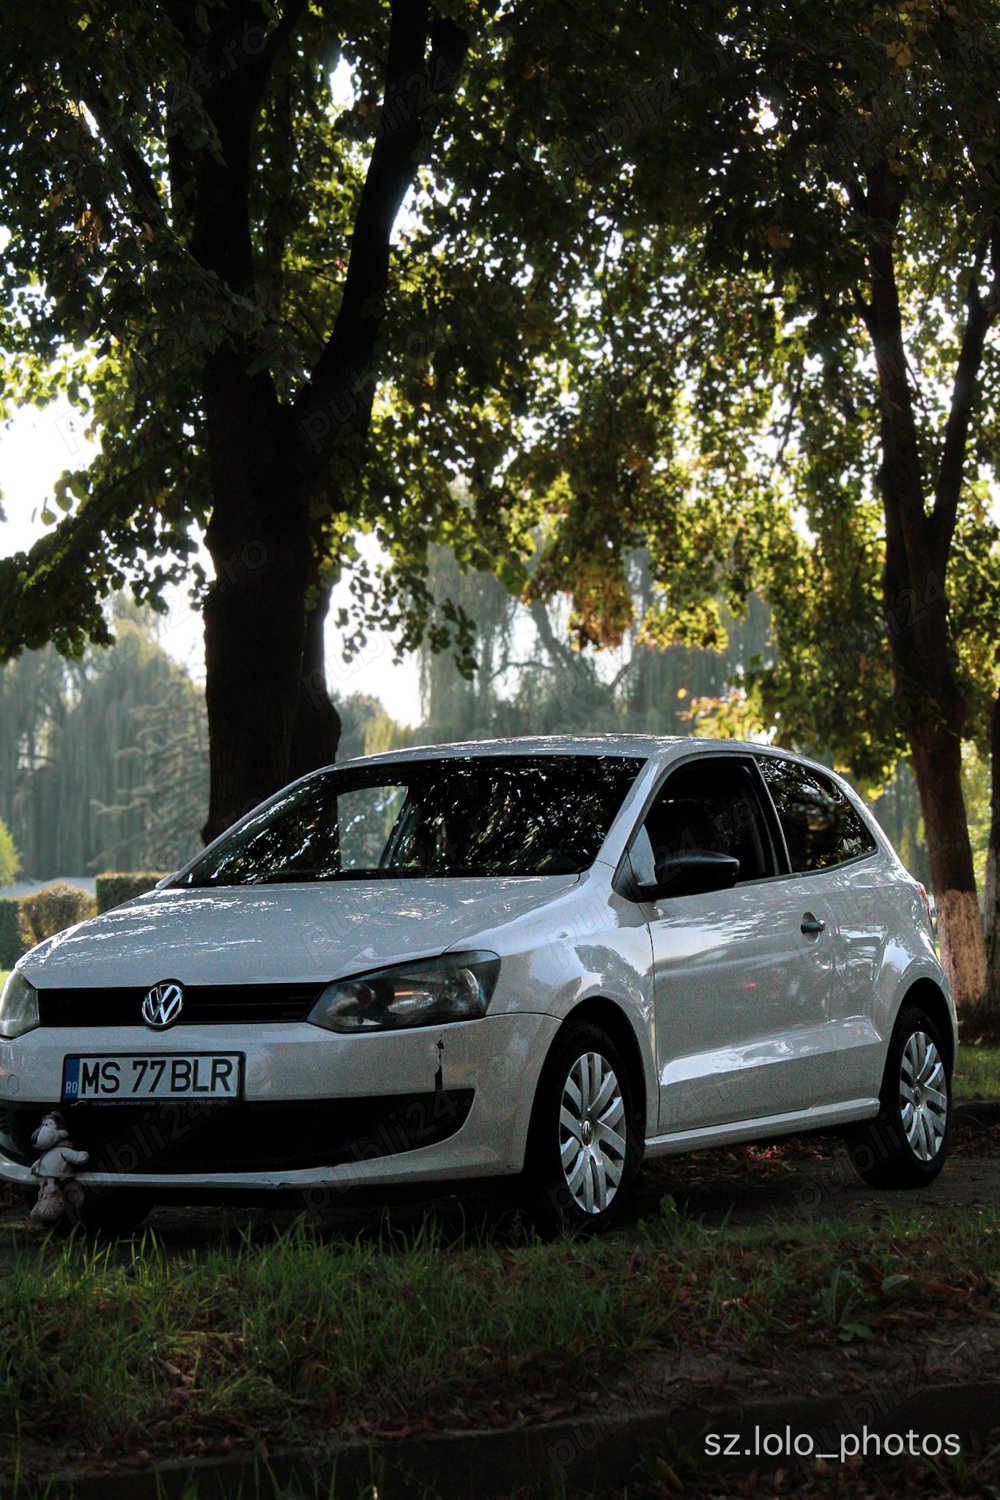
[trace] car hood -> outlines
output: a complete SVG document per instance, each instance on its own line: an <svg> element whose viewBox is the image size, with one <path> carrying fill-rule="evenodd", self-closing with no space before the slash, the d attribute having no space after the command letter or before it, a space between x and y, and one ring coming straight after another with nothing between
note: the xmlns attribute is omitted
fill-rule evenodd
<svg viewBox="0 0 1000 1500"><path fill-rule="evenodd" d="M20 965L27 978L40 989L147 986L168 978L187 984L255 984L320 981L458 947L504 948L504 930L570 891L581 879L576 874L538 877L423 879L331 882L322 884L159 890L56 935L31 952Z"/></svg>

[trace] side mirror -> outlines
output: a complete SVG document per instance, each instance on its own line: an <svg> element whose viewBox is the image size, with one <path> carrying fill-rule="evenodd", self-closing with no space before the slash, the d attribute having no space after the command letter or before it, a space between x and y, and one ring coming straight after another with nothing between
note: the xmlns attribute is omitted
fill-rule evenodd
<svg viewBox="0 0 1000 1500"><path fill-rule="evenodd" d="M706 850L693 850L682 853L663 855L655 860L655 885L641 887L639 893L642 900L662 900L732 888L740 875L740 860L734 857Z"/></svg>

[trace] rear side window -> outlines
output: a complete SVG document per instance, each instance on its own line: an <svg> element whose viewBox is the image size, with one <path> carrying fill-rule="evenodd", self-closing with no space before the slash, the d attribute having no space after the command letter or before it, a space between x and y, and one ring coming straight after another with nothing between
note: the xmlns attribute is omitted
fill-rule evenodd
<svg viewBox="0 0 1000 1500"><path fill-rule="evenodd" d="M867 825L839 788L827 777L813 768L778 758L760 756L759 765L775 804L785 837L792 871L801 873L827 868L875 851L877 844Z"/></svg>

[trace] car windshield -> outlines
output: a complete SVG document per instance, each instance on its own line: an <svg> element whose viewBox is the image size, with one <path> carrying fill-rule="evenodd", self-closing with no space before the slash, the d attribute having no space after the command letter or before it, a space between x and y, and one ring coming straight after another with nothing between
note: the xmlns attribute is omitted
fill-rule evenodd
<svg viewBox="0 0 1000 1500"><path fill-rule="evenodd" d="M634 757L535 755L492 757L453 757L327 769L289 788L254 813L196 862L176 884L193 887L286 882L439 876L530 876L579 873L593 862L642 760Z"/></svg>

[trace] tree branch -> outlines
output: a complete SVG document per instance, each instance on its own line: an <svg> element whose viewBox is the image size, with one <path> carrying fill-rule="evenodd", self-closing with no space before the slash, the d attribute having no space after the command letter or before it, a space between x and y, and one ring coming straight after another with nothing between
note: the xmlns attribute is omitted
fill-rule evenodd
<svg viewBox="0 0 1000 1500"><path fill-rule="evenodd" d="M130 138L123 123L115 118L96 81L87 72L81 72L80 88L83 101L101 132L102 136L117 157L123 174L134 196L138 210L161 230L170 228L168 223L155 178L146 160Z"/></svg>
<svg viewBox="0 0 1000 1500"><path fill-rule="evenodd" d="M192 64L197 64L207 81L201 94L201 104L218 137L218 152L203 148L193 153L190 163L181 161L179 152L170 164L180 183L185 175L193 186L193 230L190 250L202 266L215 273L238 294L245 294L253 279L254 267L248 203L251 173L251 150L255 125L275 58L295 30L305 10L307 0L289 0L280 20L261 45L261 8L250 0L234 1L222 11L217 25L207 37L198 26L195 7L186 0L164 0L164 9L172 21Z"/></svg>
<svg viewBox="0 0 1000 1500"><path fill-rule="evenodd" d="M791 437L795 416L800 403L804 380L805 369L803 360L799 365L796 375L794 390L791 395L784 425L778 449L772 466L772 470L782 465L786 449Z"/></svg>
<svg viewBox="0 0 1000 1500"><path fill-rule="evenodd" d="M1000 216L994 218L990 234L979 246L969 280L966 299L967 315L954 381L942 455L937 478L931 521L937 566L942 570L955 528L967 447L968 434L986 336L1000 306L1000 276L996 278L985 299L979 292L979 281L988 252L994 272L1000 259Z"/></svg>
<svg viewBox="0 0 1000 1500"><path fill-rule="evenodd" d="M275 59L286 43L292 38L308 8L308 0L287 0L284 11L278 23L269 34L261 58L261 62L265 77L269 75Z"/></svg>
<svg viewBox="0 0 1000 1500"><path fill-rule="evenodd" d="M909 382L894 258L894 231L901 205L898 189L884 160L869 169L867 199L870 217L868 257L871 275L871 301L866 323L873 345L878 375L882 456L881 483L887 532L886 587L889 593L923 582L928 572L928 531L918 437Z"/></svg>
<svg viewBox="0 0 1000 1500"><path fill-rule="evenodd" d="M63 517L51 531L38 538L28 550L0 560L0 663L14 658L23 648L38 648L51 639L62 652L78 653L87 638L103 645L112 639L102 616L99 602L115 585L105 572L99 581L92 579L95 561L106 562L115 532L132 531L136 508L135 483L150 472L160 477L175 452L173 446L146 455L134 469L118 475L87 497L75 513Z"/></svg>
<svg viewBox="0 0 1000 1500"><path fill-rule="evenodd" d="M576 677L584 676L590 682L591 675L584 658L576 651L558 639L553 628L544 604L538 600L532 600L529 606L530 613L539 637L553 664L562 663Z"/></svg>
<svg viewBox="0 0 1000 1500"><path fill-rule="evenodd" d="M613 696L621 684L637 665L639 659L637 650L633 649L632 653L607 685L609 693Z"/></svg>
<svg viewBox="0 0 1000 1500"><path fill-rule="evenodd" d="M425 112L437 98L454 90L467 46L467 35L453 22L444 18L430 19L428 0L392 0L385 90L378 128L354 226L342 301L333 329L310 379L295 403L301 477L306 481L323 471L336 441L343 431L366 432L375 386L373 363L388 284L392 229L405 195L414 180Z"/></svg>

